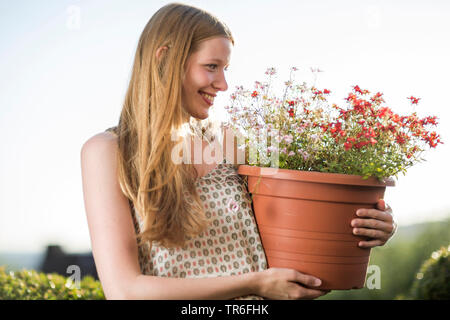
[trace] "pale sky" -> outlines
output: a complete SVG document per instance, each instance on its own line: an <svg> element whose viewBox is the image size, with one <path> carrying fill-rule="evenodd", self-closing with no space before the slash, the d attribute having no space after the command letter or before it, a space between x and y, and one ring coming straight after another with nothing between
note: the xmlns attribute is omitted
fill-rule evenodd
<svg viewBox="0 0 450 320"><path fill-rule="evenodd" d="M49 243L59 243L72 252L90 250L90 241L84 208L81 180L80 149L88 138L117 123L138 39L146 23L157 10L170 1L108 1L104 0L76 1L25 0L10 1L0 0L0 130L2 155L0 162L0 252L27 252L40 251ZM422 99L418 109L420 115L437 115L440 120L440 133L445 144L427 154L427 162L418 164L398 179L396 187L387 189L385 198L392 207L399 226L449 217L450 208L447 180L450 176L447 167L450 150L450 106L447 100L450 50L450 3L446 1L317 1L219 1L184 1L203 8L220 17L230 28L236 40L227 77L230 90L216 99L214 110L217 116L222 115L230 93L236 85L252 86L255 80L262 80L267 67L276 67L280 72L279 81L285 81L291 66L299 67L299 79L311 80L310 67L321 68L317 86L333 90L332 100L340 104L353 85L373 91L382 91L388 106L399 112L408 112L408 96L413 95Z"/></svg>

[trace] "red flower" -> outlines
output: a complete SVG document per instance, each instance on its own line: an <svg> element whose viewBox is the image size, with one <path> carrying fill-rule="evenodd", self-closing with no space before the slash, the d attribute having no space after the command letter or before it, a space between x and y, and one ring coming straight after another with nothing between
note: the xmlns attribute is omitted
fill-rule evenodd
<svg viewBox="0 0 450 320"><path fill-rule="evenodd" d="M430 147L435 148L440 142L441 144L444 143L439 140L440 136L435 132L431 132L429 136L426 136L424 133L424 140L428 143Z"/></svg>
<svg viewBox="0 0 450 320"><path fill-rule="evenodd" d="M295 109L291 108L289 110L289 115L290 117L294 117L294 110Z"/></svg>
<svg viewBox="0 0 450 320"><path fill-rule="evenodd" d="M382 107L381 109L380 107L380 111L379 109L376 116L380 118L383 118L386 114L390 114L392 113L390 109L387 107Z"/></svg>
<svg viewBox="0 0 450 320"><path fill-rule="evenodd" d="M331 91L327 89L324 89L324 92L322 93L326 94L330 94Z"/></svg>
<svg viewBox="0 0 450 320"><path fill-rule="evenodd" d="M357 99L356 95L352 93L349 93L348 97L345 99L348 101L353 101Z"/></svg>
<svg viewBox="0 0 450 320"><path fill-rule="evenodd" d="M368 127L367 132L365 135L367 138L372 137L376 137L376 134L372 127Z"/></svg>
<svg viewBox="0 0 450 320"><path fill-rule="evenodd" d="M354 145L355 148L359 149L364 146L368 144L370 142L366 141L361 141L363 142L360 142Z"/></svg>
<svg viewBox="0 0 450 320"><path fill-rule="evenodd" d="M390 124L387 128L389 130L393 133L397 131L397 127L395 127L395 126Z"/></svg>
<svg viewBox="0 0 450 320"><path fill-rule="evenodd" d="M410 97L409 97L406 99L410 99L412 104L418 104L418 103L421 98L416 98L412 96Z"/></svg>
<svg viewBox="0 0 450 320"><path fill-rule="evenodd" d="M359 86L357 85L353 87L354 91L360 94L364 94L362 95L370 93L369 91L364 89L365 90L361 90Z"/></svg>
<svg viewBox="0 0 450 320"><path fill-rule="evenodd" d="M253 97L257 97L258 96L258 92L256 91L252 91L254 92L250 95Z"/></svg>
<svg viewBox="0 0 450 320"><path fill-rule="evenodd" d="M396 135L396 142L401 145L405 143L407 138L409 137L405 134L401 132Z"/></svg>
<svg viewBox="0 0 450 320"><path fill-rule="evenodd" d="M437 125L437 117L435 116L430 116L422 120L423 124L424 125L428 124Z"/></svg>
<svg viewBox="0 0 450 320"><path fill-rule="evenodd" d="M386 129L387 128L380 123L378 122L375 124L378 130L380 130L385 131Z"/></svg>
<svg viewBox="0 0 450 320"><path fill-rule="evenodd" d="M378 92L378 93L375 94L370 100L375 103L381 103L386 101L382 98L383 93Z"/></svg>
<svg viewBox="0 0 450 320"><path fill-rule="evenodd" d="M401 121L400 117L396 114L395 113L392 117L392 121L394 121L396 123L402 122Z"/></svg>
<svg viewBox="0 0 450 320"><path fill-rule="evenodd" d="M348 142L347 142L345 143L344 144L345 150L348 150L352 148L352 144Z"/></svg>

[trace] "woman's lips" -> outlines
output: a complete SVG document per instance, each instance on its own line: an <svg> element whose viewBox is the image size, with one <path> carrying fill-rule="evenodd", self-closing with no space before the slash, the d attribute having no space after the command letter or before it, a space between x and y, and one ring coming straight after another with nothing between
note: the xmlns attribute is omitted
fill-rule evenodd
<svg viewBox="0 0 450 320"><path fill-rule="evenodd" d="M210 106L212 106L214 101L214 97L208 94L201 91L199 91L199 93L205 102Z"/></svg>

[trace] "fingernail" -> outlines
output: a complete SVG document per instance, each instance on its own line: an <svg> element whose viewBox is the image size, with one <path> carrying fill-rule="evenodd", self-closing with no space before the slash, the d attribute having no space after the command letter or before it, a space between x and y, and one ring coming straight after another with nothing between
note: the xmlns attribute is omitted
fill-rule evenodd
<svg viewBox="0 0 450 320"><path fill-rule="evenodd" d="M360 216L361 215L361 211L359 209L356 213L357 216Z"/></svg>
<svg viewBox="0 0 450 320"><path fill-rule="evenodd" d="M321 284L321 280L320 279L316 279L314 284L317 286L320 286Z"/></svg>

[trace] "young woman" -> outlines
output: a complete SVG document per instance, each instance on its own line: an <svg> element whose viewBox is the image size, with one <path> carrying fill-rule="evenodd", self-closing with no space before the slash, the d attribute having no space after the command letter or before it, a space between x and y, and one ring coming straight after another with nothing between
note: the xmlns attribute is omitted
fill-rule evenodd
<svg viewBox="0 0 450 320"><path fill-rule="evenodd" d="M195 161L197 149L192 137L201 136L200 153L213 142L220 147L228 145L214 138L225 134L220 128L211 127L201 131L195 124L208 122L208 113L218 92L228 90L224 72L228 66L234 40L226 25L210 14L197 8L179 4L170 4L163 7L150 19L139 40L131 78L118 125L92 137L82 146L81 157L84 198L93 254L100 279L107 299L314 299L328 292L313 288L320 284L320 279L291 269L268 268L245 183L237 173L237 166L220 158L215 162ZM367 248L382 245L390 238L394 229L392 217L381 200L378 209L362 209L361 219L354 220L360 234L372 237L372 241L359 244ZM179 155L177 147L180 142L195 149L181 164L174 160Z"/></svg>

